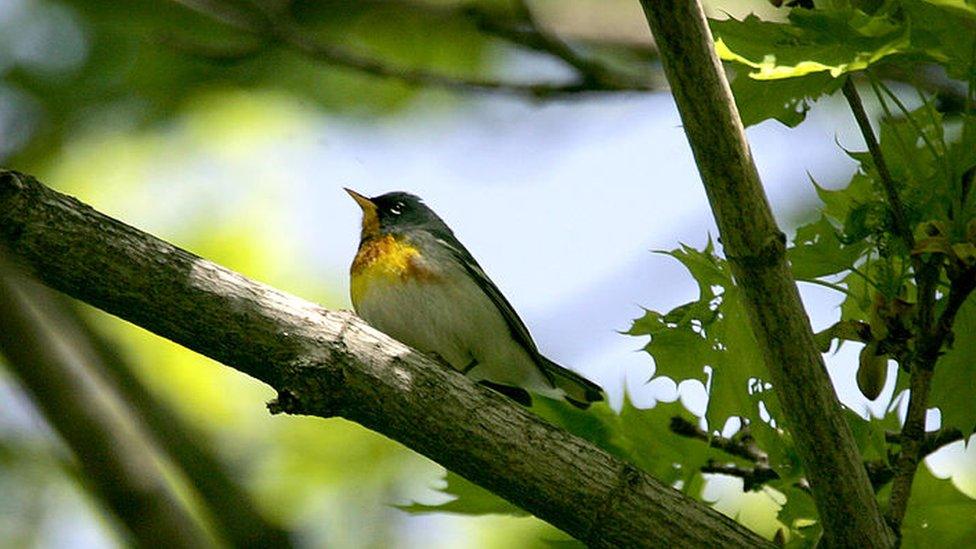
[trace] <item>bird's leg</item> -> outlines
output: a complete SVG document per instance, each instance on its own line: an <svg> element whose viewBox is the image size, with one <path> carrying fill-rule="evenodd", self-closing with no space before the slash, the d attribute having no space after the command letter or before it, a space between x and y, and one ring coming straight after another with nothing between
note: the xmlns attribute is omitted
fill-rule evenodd
<svg viewBox="0 0 976 549"><path fill-rule="evenodd" d="M532 401L530 394L524 389L495 383L485 380L478 381L478 383L495 391L511 399L517 403L527 407L531 407Z"/></svg>
<svg viewBox="0 0 976 549"><path fill-rule="evenodd" d="M462 374L466 375L473 369L477 366L479 365L479 363L476 359L472 359L472 360L468 365L464 367L461 371Z"/></svg>
<svg viewBox="0 0 976 549"><path fill-rule="evenodd" d="M438 353L433 351L429 351L424 354L426 354L437 362L451 369L454 369L452 365Z"/></svg>

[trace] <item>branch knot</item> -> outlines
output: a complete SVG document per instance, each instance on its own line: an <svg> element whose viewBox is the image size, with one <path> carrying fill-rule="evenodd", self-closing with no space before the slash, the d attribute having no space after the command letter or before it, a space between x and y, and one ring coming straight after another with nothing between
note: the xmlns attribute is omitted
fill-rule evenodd
<svg viewBox="0 0 976 549"><path fill-rule="evenodd" d="M726 256L728 260L747 270L751 270L771 267L779 263L785 255L786 251L786 236L782 231L776 230L774 234L768 236L759 248L752 253L742 254L743 255L731 254L726 250Z"/></svg>

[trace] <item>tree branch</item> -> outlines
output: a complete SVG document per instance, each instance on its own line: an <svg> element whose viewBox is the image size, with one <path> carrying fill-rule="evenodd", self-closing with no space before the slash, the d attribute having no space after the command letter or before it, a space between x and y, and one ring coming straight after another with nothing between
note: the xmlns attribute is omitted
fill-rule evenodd
<svg viewBox="0 0 976 549"><path fill-rule="evenodd" d="M550 83L526 83L446 75L422 69L391 66L382 61L347 51L339 47L318 42L306 35L295 26L278 23L274 32L275 39L287 47L311 59L378 77L398 80L409 85L433 87L459 91L499 93L536 99L559 98L576 95L612 91L650 91L652 87L645 85L626 85L601 81L595 81L583 78L564 84Z"/></svg>
<svg viewBox="0 0 976 549"><path fill-rule="evenodd" d="M700 440L719 450L733 456L742 458L757 464L768 464L768 454L758 447L754 439L749 432L748 427L744 426L730 438L719 436L712 436L698 426L686 419L676 415L671 419L669 427L671 431L678 435Z"/></svg>
<svg viewBox="0 0 976 549"><path fill-rule="evenodd" d="M789 428L793 435L812 488L828 546L892 547L895 540L884 522L858 451L833 390L785 256L785 237L775 223L753 162L725 75L714 51L714 45L700 3L684 0L641 0L701 175L737 283L743 289L751 324Z"/></svg>
<svg viewBox="0 0 976 549"><path fill-rule="evenodd" d="M505 39L546 53L564 61L577 72L579 78L567 83L525 83L484 78L449 75L424 69L393 66L384 61L350 51L337 45L320 42L309 35L282 12L243 11L220 0L171 0L215 21L232 27L260 39L259 43L228 48L188 43L171 36L164 41L186 53L213 60L225 61L251 57L266 44L277 44L313 60L377 77L396 80L412 86L432 87L458 91L503 94L538 100L563 98L591 93L614 92L644 92L654 90L651 85L613 70L596 61L584 58L556 38L544 34L536 28L522 34L502 30L500 25L493 25L494 31L503 35ZM474 10L469 12L484 25L491 25L484 13Z"/></svg>
<svg viewBox="0 0 976 549"><path fill-rule="evenodd" d="M762 487L767 482L780 478L779 474L769 467L759 466L749 468L740 466L733 464L718 464L713 460L709 460L708 463L700 468L701 473L717 474L739 478L743 480L743 491L746 492L752 491Z"/></svg>
<svg viewBox="0 0 976 549"><path fill-rule="evenodd" d="M600 547L621 546L755 547L771 545L737 523L581 439L547 423L525 409L369 327L351 313L330 311L246 278L99 213L16 172L0 171L0 240L46 284L270 384L280 393L274 410L324 417L342 416L397 440L591 545Z"/></svg>
<svg viewBox="0 0 976 549"><path fill-rule="evenodd" d="M893 480L887 519L897 534L907 509L913 481L918 465L926 455L926 442L925 423L928 407L928 397L934 368L943 346L950 337L955 316L962 305L976 287L976 268L968 268L951 280L946 306L938 319L934 319L936 296L936 289L944 259L941 254L934 254L927 260L914 253L915 240L896 186L853 81L849 76L842 87L877 170L881 185L892 212L896 232L908 248L914 272L918 295L915 322L916 349L910 360L909 403L905 421L899 439L900 449L892 472L885 471L883 477Z"/></svg>
<svg viewBox="0 0 976 549"><path fill-rule="evenodd" d="M917 349L912 364L910 381L909 404L905 422L899 437L900 451L894 467L894 475L888 515L889 520L895 529L899 529L906 513L914 476L919 463L924 459L928 436L925 432L925 422L928 408L927 401L935 366L942 348L952 333L952 326L958 311L976 288L976 268L968 268L952 279L945 307L937 321L932 319L934 304L929 304L920 315ZM935 286L926 278L919 276L919 298L929 295L929 301L934 301Z"/></svg>
<svg viewBox="0 0 976 549"><path fill-rule="evenodd" d="M288 533L269 521L255 507L251 495L233 478L211 447L209 440L164 403L152 395L114 345L100 333L65 298L51 301L50 312L70 335L75 347L89 355L88 368L106 381L151 434L152 438L185 476L199 496L218 533L231 547L272 547L284 549L292 546Z"/></svg>
<svg viewBox="0 0 976 549"><path fill-rule="evenodd" d="M965 438L961 430L953 428L945 428L937 432L925 434L920 445L917 462L920 462L945 446ZM886 484L895 478L895 469L883 461L875 461L865 463L873 486L878 490ZM886 433L886 439L887 443L900 444L903 439L903 433ZM899 458L894 459L897 465Z"/></svg>
<svg viewBox="0 0 976 549"><path fill-rule="evenodd" d="M904 206L898 193L896 184L889 170L862 103L852 78L847 76L842 87L843 93L849 104L872 158L879 176L885 196L890 206L896 231L910 252L915 248L914 236L908 222Z"/></svg>
<svg viewBox="0 0 976 549"><path fill-rule="evenodd" d="M145 442L108 402L104 392L85 372L81 357L74 353L61 338L58 328L44 312L41 288L29 285L27 280L18 277L5 265L0 265L0 349L6 358L10 370L29 393L50 424L73 451L93 493L127 530L139 547L199 548L212 544L174 495Z"/></svg>
<svg viewBox="0 0 976 549"><path fill-rule="evenodd" d="M512 44L554 57L577 71L581 81L588 82L597 87L609 90L650 90L651 86L646 82L628 74L617 71L598 61L581 55L565 41L540 26L531 9L524 0L513 0L522 24L518 27L501 21L495 16L473 5L462 10L481 31L504 40Z"/></svg>

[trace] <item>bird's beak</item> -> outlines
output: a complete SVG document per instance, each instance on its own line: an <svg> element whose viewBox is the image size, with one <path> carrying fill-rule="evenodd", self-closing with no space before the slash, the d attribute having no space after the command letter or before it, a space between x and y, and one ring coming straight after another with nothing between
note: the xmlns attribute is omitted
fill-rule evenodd
<svg viewBox="0 0 976 549"><path fill-rule="evenodd" d="M378 234L379 230L379 220L376 205L367 197L359 193L348 188L343 188L356 202L362 210L363 214L362 222L361 239L365 240Z"/></svg>
<svg viewBox="0 0 976 549"><path fill-rule="evenodd" d="M375 206L371 200L367 197L353 190L348 188L343 189L352 197L365 213L366 212L375 211Z"/></svg>

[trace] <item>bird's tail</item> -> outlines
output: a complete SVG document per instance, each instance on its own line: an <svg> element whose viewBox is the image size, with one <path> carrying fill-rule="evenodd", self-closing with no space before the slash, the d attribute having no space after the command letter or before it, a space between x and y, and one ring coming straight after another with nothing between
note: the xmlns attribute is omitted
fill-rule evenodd
<svg viewBox="0 0 976 549"><path fill-rule="evenodd" d="M540 365L557 388L565 393L564 398L571 404L581 409L586 409L593 402L602 401L604 397L602 388L578 374L567 369L544 357L540 357Z"/></svg>

